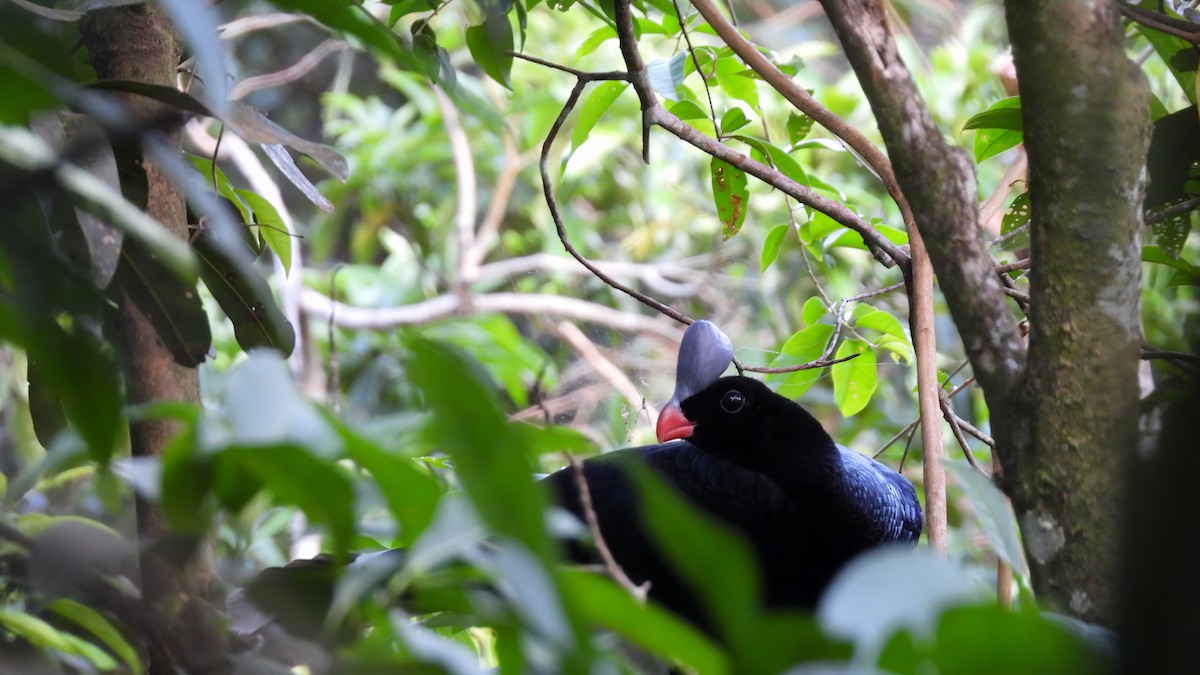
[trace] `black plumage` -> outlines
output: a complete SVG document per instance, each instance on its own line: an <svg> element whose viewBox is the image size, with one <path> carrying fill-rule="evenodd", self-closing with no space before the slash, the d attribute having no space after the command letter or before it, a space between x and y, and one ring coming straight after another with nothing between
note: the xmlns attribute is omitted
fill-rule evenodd
<svg viewBox="0 0 1200 675"><path fill-rule="evenodd" d="M584 470L602 535L619 563L634 582L651 581L650 596L701 627L712 627L695 595L672 570L645 529L634 486L621 466L637 460L655 471L697 507L742 535L755 552L762 582L764 606L812 609L834 575L857 553L888 543L915 544L922 528L922 514L914 487L908 480L878 462L837 445L814 417L799 405L775 393L758 381L739 376L722 378L680 402L687 439L621 451L584 463ZM561 505L581 516L576 480L568 468L547 478ZM660 426L660 436L673 436L673 428Z"/></svg>

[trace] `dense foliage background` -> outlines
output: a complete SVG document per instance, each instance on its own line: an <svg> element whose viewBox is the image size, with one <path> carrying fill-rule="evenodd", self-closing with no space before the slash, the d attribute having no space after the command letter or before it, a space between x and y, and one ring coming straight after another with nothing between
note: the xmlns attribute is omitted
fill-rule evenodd
<svg viewBox="0 0 1200 675"><path fill-rule="evenodd" d="M1111 655L1106 631L1071 620L1088 610L1035 598L1016 518L989 476L995 468L990 413L941 292L935 296L936 365L946 408L948 554L880 552L847 569L814 618L763 612L751 602L754 572L745 548L651 482L645 486L656 533L727 621L717 640L633 598L603 572L563 567L551 536L579 526L548 509L534 478L580 456L652 441L656 407L670 395L681 325L606 283L564 252L563 236L610 277L689 316L714 320L732 337L742 365L775 368L855 356L832 366L764 375L768 383L813 411L840 443L878 457L924 487L914 351L900 266L882 266L859 233L657 128L644 139L638 91L620 78L591 81L563 125L555 123L581 74L625 70L612 3L576 2L179 2L0 4L0 204L0 312L4 493L0 664L20 672L163 671L171 665L266 672L273 657L322 664L329 655L284 637L236 591L266 568L327 552L336 565L293 588L259 590L327 605L344 671L626 672L645 655L614 647L614 637L692 672L780 672L803 662L900 672L1093 672ZM909 242L900 209L862 158L761 80L688 3L633 2L637 44L655 94L674 116L842 206L899 247ZM1029 205L1021 112L1000 4L915 1L886 5L900 51L939 130L975 158L981 234L1008 281L1013 327L1029 313ZM1144 345L1162 359L1144 367L1143 447L1155 446L1159 412L1194 375L1196 243L1195 41L1129 21L1124 46L1153 91L1142 303ZM848 124L880 145L870 103L816 3L734 2L738 24L785 74ZM138 35L173 24L188 59L168 60L169 83L105 73L106 49L138 51L138 39L107 40L117 24ZM175 224L156 207L159 180L186 195L188 216ZM348 553L398 548L407 553L342 568ZM161 583L133 592L137 558ZM181 376L194 382L165 392L138 383ZM129 345L141 324L162 354ZM563 225L559 233L543 189L552 190ZM283 622L298 635L319 628Z"/></svg>

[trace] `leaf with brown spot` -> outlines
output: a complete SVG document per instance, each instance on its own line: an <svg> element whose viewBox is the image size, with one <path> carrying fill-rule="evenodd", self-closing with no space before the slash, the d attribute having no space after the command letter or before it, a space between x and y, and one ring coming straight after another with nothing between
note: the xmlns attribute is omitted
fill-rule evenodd
<svg viewBox="0 0 1200 675"><path fill-rule="evenodd" d="M722 224L723 239L727 240L739 232L745 219L748 196L748 180L744 171L733 166L724 161L714 157L710 166L710 171L715 205Z"/></svg>

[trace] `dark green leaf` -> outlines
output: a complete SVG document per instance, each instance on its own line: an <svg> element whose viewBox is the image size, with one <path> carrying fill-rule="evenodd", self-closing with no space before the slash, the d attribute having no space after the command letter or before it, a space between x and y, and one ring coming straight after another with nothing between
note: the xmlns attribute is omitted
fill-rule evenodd
<svg viewBox="0 0 1200 675"><path fill-rule="evenodd" d="M476 26L469 26L466 30L466 42L474 60L490 77L507 88L511 88L511 70L513 58L509 52L513 51L514 38L507 14L499 2L485 4L485 14L483 24Z"/></svg>
<svg viewBox="0 0 1200 675"><path fill-rule="evenodd" d="M1002 219L1001 230L1001 236L1006 235L1029 224L1031 213L1029 194L1025 192L1017 196L1011 204ZM1005 250L1014 250L1029 247L1029 235L1027 231L1006 240L1001 246Z"/></svg>
<svg viewBox="0 0 1200 675"><path fill-rule="evenodd" d="M154 326L156 332L177 363L189 367L195 367L205 360L212 341L208 317L202 305L196 284L182 282L139 242L131 240L124 245L114 282L122 288Z"/></svg>
<svg viewBox="0 0 1200 675"><path fill-rule="evenodd" d="M254 266L248 254L235 248L242 243L219 238L212 229L204 229L195 236L194 249L202 262L201 277L213 296L233 323L238 344L246 351L255 347L268 347L290 356L295 344L295 331L280 310L266 281Z"/></svg>
<svg viewBox="0 0 1200 675"><path fill-rule="evenodd" d="M806 114L793 112L788 115L787 127L789 142L794 146L806 138L811 131L814 124L814 120Z"/></svg>
<svg viewBox="0 0 1200 675"><path fill-rule="evenodd" d="M497 533L520 541L543 560L550 560L549 540L543 527L544 494L533 483L534 468L529 455L497 406L490 387L484 384L476 368L470 367L460 352L445 345L419 339L412 341L408 372L412 382L421 391L433 417L433 430L452 462L458 476L481 516Z"/></svg>
<svg viewBox="0 0 1200 675"><path fill-rule="evenodd" d="M723 238L727 240L738 233L745 219L749 193L747 186L748 182L745 172L715 157L710 163L710 173L715 205L722 225Z"/></svg>
<svg viewBox="0 0 1200 675"><path fill-rule="evenodd" d="M704 635L693 627L655 605L638 603L630 594L605 577L579 570L567 569L559 574L564 595L585 622L613 631L646 650L686 665L691 672L719 674L731 672L731 667L725 654Z"/></svg>

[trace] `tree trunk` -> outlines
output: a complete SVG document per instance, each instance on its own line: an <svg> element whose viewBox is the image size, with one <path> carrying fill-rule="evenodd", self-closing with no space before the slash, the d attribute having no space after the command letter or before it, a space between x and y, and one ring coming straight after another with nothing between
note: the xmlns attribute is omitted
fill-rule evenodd
<svg viewBox="0 0 1200 675"><path fill-rule="evenodd" d="M1019 429L1004 470L1014 480L1007 485L1025 540L1036 593L1083 619L1110 625L1115 621L1117 538L1123 503L1122 470L1133 457L1137 435L1139 389L1137 375L1140 346L1141 211L1145 184L1144 164L1149 142L1148 90L1139 70L1126 58L1117 5L1111 2L1007 0L1006 11L1021 95L1025 145L1029 156L1032 272L1029 353L1019 398L1009 410L996 411L995 423Z"/></svg>
<svg viewBox="0 0 1200 675"><path fill-rule="evenodd" d="M141 570L143 598L157 610L171 645L149 645L151 673L175 672L179 666L193 672L223 671L224 641L202 598L207 594L212 574L205 556L193 561L187 574L155 547L167 530L158 504L137 499L138 532L141 539ZM173 86L181 50L170 21L158 5L151 3L90 11L80 23L81 36L98 77ZM199 405L198 371L177 364L151 323L127 295L120 300L115 339L123 367L127 397L131 404L175 400ZM159 167L147 159L139 164L144 175L134 178L148 189L146 211L182 240L187 238L186 208L182 195ZM156 420L136 423L130 429L132 453L135 457L160 456L177 429L173 422ZM162 105L146 97L119 94L135 122L160 120L167 112ZM163 132L171 147L180 148L179 130Z"/></svg>

